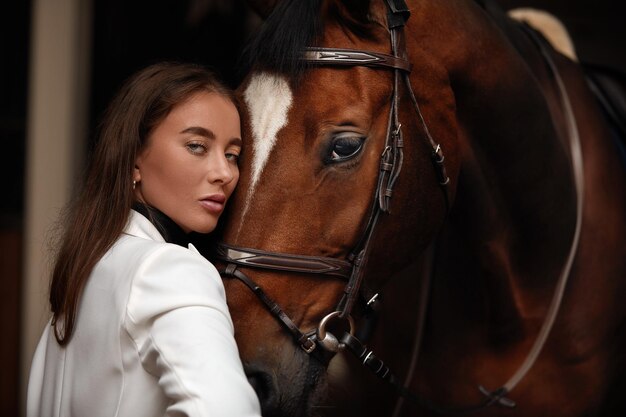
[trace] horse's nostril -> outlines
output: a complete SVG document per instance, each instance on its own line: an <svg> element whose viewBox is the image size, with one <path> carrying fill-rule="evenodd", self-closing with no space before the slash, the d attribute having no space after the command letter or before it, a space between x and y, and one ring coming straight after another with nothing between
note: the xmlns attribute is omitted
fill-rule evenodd
<svg viewBox="0 0 626 417"><path fill-rule="evenodd" d="M261 406L263 415L268 415L272 414L277 405L276 387L273 379L267 372L246 368L246 374L249 382L255 391L259 399Z"/></svg>

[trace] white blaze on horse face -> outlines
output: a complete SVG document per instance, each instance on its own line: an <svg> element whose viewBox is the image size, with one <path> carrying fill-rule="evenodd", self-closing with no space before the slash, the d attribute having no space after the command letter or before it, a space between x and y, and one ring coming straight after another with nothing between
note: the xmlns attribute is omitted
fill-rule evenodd
<svg viewBox="0 0 626 417"><path fill-rule="evenodd" d="M244 98L249 110L253 139L253 159L251 189L255 186L258 180L276 141L276 136L279 130L286 125L288 111L292 103L292 92L285 78L271 75L266 73L254 74L244 93Z"/></svg>
<svg viewBox="0 0 626 417"><path fill-rule="evenodd" d="M287 115L292 103L293 98L291 90L287 81L284 77L272 75L265 73L257 73L252 76L251 80L244 93L244 100L249 110L250 124L252 130L253 150L252 179L246 197L246 203L241 218L245 216L256 185L266 164L270 154L276 142L277 134L287 123Z"/></svg>

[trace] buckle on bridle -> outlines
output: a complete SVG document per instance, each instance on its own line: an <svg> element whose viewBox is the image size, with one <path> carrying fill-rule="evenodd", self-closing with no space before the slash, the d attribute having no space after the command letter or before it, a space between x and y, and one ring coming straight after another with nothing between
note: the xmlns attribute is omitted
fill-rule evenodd
<svg viewBox="0 0 626 417"><path fill-rule="evenodd" d="M337 352L343 349L344 347L343 343L340 343L336 336L326 330L328 323L335 318L340 317L341 313L340 311L336 311L329 314L322 319L317 330L317 336L318 342L325 350L332 352ZM354 321L350 315L348 315L344 318L348 321L349 329L348 333L353 336L355 327Z"/></svg>
<svg viewBox="0 0 626 417"><path fill-rule="evenodd" d="M311 337L307 337L305 341L301 343L300 342L300 347L308 354L309 354L315 350L316 346L316 344Z"/></svg>

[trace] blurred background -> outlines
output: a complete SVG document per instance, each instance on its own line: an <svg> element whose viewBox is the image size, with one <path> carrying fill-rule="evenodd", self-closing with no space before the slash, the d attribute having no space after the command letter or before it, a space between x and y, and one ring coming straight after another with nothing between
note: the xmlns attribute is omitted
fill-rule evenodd
<svg viewBox="0 0 626 417"><path fill-rule="evenodd" d="M237 59L246 40L260 23L260 19L239 0L19 0L6 3L0 18L0 120L0 182L2 189L0 212L0 323L3 341L0 346L0 417L22 416L27 375L34 348L48 316L46 297L50 260L48 255L55 219L70 197L81 174L99 116L123 80L139 68L162 59L198 62L212 67L234 88L242 75L235 71ZM626 57L624 46L626 39L626 17L616 0L497 0L507 9L524 6L545 9L560 18L572 35L580 60L586 63L608 67L626 74Z"/></svg>

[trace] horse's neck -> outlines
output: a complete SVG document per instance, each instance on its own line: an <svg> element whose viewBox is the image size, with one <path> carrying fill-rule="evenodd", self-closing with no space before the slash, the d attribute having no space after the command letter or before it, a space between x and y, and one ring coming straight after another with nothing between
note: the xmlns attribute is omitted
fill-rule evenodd
<svg viewBox="0 0 626 417"><path fill-rule="evenodd" d="M451 77L456 99L461 159L456 198L450 218L448 249L457 253L463 259L452 272L481 281L491 317L507 328L528 318L543 317L550 294L546 289L553 288L570 246L575 220L575 192L573 187L569 151L561 122L552 122L561 119L554 88L546 75L540 58L522 38L513 42L519 50L531 51L527 60L523 60L516 49L494 29L486 29L482 38L468 41L468 49L477 44L491 45L488 52L478 48L467 56L467 62L458 61Z"/></svg>

